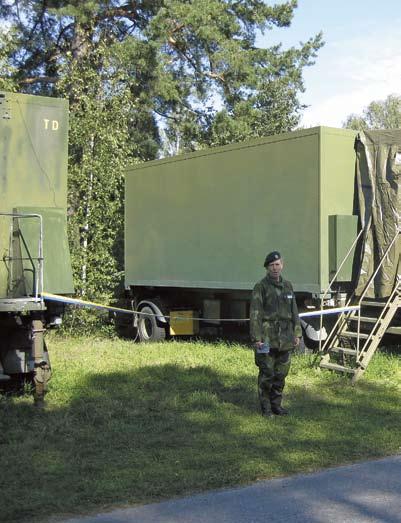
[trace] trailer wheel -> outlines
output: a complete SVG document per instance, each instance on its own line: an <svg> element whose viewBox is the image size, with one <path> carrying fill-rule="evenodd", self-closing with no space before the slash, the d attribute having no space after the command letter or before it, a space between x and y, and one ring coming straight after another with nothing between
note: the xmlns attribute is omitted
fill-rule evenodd
<svg viewBox="0 0 401 523"><path fill-rule="evenodd" d="M159 326L154 310L149 306L145 306L139 311L150 315L143 316L141 315L138 320L138 332L139 338L141 342L155 342L164 340L166 337L166 331L163 326Z"/></svg>

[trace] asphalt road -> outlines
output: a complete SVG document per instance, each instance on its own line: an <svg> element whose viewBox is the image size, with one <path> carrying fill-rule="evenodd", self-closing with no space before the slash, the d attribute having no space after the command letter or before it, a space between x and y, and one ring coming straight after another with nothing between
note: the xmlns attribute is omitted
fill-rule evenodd
<svg viewBox="0 0 401 523"><path fill-rule="evenodd" d="M401 455L393 457L335 468L311 474L259 482L247 487L208 492L203 494L152 504L117 510L107 513L64 520L63 523L308 523L401 523Z"/></svg>

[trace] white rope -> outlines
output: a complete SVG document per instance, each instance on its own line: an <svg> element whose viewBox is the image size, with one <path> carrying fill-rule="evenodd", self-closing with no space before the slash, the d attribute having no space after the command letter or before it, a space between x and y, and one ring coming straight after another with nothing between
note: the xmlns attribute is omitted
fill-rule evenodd
<svg viewBox="0 0 401 523"><path fill-rule="evenodd" d="M61 296L43 292L41 297L50 301L61 302L66 304L84 307L110 310L111 311L117 313L123 313L144 316L157 317L161 314L141 312L141 311L124 309L100 304L94 302L90 302L78 299ZM249 322L250 318L219 318L189 317L173 314L168 315L162 314L163 317L167 319L180 320L193 320L207 322ZM360 309L360 306L351 306L347 307L343 307L300 313L299 316L301 318L341 313Z"/></svg>

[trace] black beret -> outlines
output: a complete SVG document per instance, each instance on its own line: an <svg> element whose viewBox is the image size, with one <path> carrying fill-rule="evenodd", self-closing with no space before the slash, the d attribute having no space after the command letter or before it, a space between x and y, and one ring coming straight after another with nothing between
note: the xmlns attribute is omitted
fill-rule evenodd
<svg viewBox="0 0 401 523"><path fill-rule="evenodd" d="M271 263L273 262L281 259L281 254L277 251L273 251L267 255L264 263L264 267L266 267Z"/></svg>

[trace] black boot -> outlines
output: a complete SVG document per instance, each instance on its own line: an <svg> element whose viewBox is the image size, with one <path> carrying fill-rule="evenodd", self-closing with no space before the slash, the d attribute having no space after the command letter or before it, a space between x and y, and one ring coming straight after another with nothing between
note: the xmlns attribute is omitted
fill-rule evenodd
<svg viewBox="0 0 401 523"><path fill-rule="evenodd" d="M274 417L274 415L270 407L271 406L269 406L262 404L261 407L261 415L264 417Z"/></svg>
<svg viewBox="0 0 401 523"><path fill-rule="evenodd" d="M280 406L276 406L278 407L272 407L272 411L274 415L280 415L278 416L288 415L289 413L290 412L286 409Z"/></svg>

